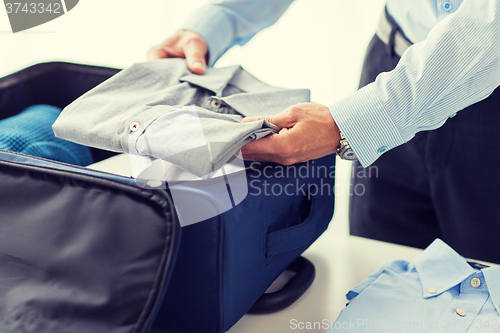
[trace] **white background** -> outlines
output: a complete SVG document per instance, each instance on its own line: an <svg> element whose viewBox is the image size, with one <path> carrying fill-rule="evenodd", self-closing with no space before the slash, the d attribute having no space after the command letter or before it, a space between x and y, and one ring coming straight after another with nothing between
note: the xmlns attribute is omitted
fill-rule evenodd
<svg viewBox="0 0 500 333"><path fill-rule="evenodd" d="M365 49L374 33L385 2L381 0L297 0L274 26L264 30L243 47L234 47L215 66L240 64L252 74L266 83L287 88L310 88L313 102L329 105L356 91ZM38 62L53 61L65 61L122 68L146 60L146 52L152 46L161 42L174 32L194 8L206 2L205 0L144 0L140 1L120 0L81 0L73 10L55 20L23 32L12 34L6 12L0 8L0 77ZM314 312L303 311L300 320L310 320L335 319L344 305L344 294L349 290L340 290L332 288L332 279L346 279L352 287L364 276L372 271L372 267L363 269L364 253L370 252L369 243L345 241L338 236L348 234L347 217L349 162L338 163L336 180L340 190L336 198L335 216L327 232L305 254L314 262L317 270L316 280L310 291L289 310L269 316L246 316L230 331L235 332L278 332L291 331L288 322L295 314L293 307L302 307ZM360 270L354 277L341 276L342 263L347 263L354 259ZM335 252L345 251L340 259Z"/></svg>

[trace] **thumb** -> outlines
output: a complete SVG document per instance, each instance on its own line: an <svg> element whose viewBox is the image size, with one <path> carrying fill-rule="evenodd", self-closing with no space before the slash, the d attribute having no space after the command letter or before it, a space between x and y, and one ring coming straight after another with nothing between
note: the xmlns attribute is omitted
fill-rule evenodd
<svg viewBox="0 0 500 333"><path fill-rule="evenodd" d="M195 40L191 40L184 48L184 50L187 66L192 72L196 74L203 74L206 68L205 53L203 44L199 41Z"/></svg>
<svg viewBox="0 0 500 333"><path fill-rule="evenodd" d="M289 128L294 126L296 122L297 121L293 121L287 112L282 112L278 114L273 116L255 116L247 117L243 118L242 122L244 123L249 122L261 120L265 120L279 127L280 128Z"/></svg>

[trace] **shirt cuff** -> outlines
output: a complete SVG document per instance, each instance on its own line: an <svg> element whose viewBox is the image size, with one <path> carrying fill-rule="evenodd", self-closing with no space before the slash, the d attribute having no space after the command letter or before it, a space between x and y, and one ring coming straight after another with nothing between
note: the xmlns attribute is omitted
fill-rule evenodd
<svg viewBox="0 0 500 333"><path fill-rule="evenodd" d="M329 109L332 116L337 125L346 138L357 158L363 167L369 166L385 152L406 142L392 119L388 114L376 93L374 84L369 84L350 96L330 106Z"/></svg>
<svg viewBox="0 0 500 333"><path fill-rule="evenodd" d="M226 13L215 5L207 5L196 9L180 28L179 30L189 30L195 32L204 38L207 44L209 57L208 61L208 65L211 66L224 54L233 40L233 32L234 28L229 18Z"/></svg>

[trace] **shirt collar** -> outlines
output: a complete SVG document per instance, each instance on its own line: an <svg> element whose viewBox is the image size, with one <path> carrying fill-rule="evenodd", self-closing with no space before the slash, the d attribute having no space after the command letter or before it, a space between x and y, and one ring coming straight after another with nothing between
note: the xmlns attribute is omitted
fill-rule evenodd
<svg viewBox="0 0 500 333"><path fill-rule="evenodd" d="M485 268L481 270L486 281L492 302L500 315L500 266L494 266L492 267Z"/></svg>
<svg viewBox="0 0 500 333"><path fill-rule="evenodd" d="M219 98L247 118L249 116L274 115L283 111L291 105L304 102L310 100L310 89L283 89L270 86L256 79L239 66L218 68L208 67L204 75L190 74L183 76L178 80L181 82L187 82L214 92L217 96L221 96L225 87L230 83L246 91L244 94L235 94Z"/></svg>
<svg viewBox="0 0 500 333"><path fill-rule="evenodd" d="M423 293L423 298L429 298L440 294L461 283L476 271L468 264L466 260L440 239L435 239L413 262L414 266L419 276L422 285ZM500 314L500 266L495 266L482 269L492 301Z"/></svg>
<svg viewBox="0 0 500 333"><path fill-rule="evenodd" d="M228 82L232 79L235 74L243 69L239 66L229 66L231 67L216 68L208 67L203 75L194 74L190 74L182 76L179 80L181 82L188 82L197 86L199 86L209 90L217 94L217 95L221 95L223 89L227 86Z"/></svg>

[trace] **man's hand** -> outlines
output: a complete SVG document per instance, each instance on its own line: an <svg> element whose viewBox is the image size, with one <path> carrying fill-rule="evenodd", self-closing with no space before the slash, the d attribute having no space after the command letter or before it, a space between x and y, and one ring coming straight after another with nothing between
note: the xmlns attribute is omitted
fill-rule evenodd
<svg viewBox="0 0 500 333"><path fill-rule="evenodd" d="M165 58L185 58L189 70L196 74L204 74L206 67L206 62L205 57L208 50L207 44L203 37L192 31L186 30L181 30L176 33L159 45L151 48L148 52L148 60L155 60Z"/></svg>
<svg viewBox="0 0 500 333"><path fill-rule="evenodd" d="M289 165L322 157L334 153L339 146L340 138L339 130L332 117L327 107L319 104L309 103L302 103L291 106L281 113L275 116L261 117L248 117L243 119L243 122L247 122L264 119L272 123L281 128L280 132L258 140L249 142L242 149L243 156L245 160L267 161L274 162L285 165Z"/></svg>

